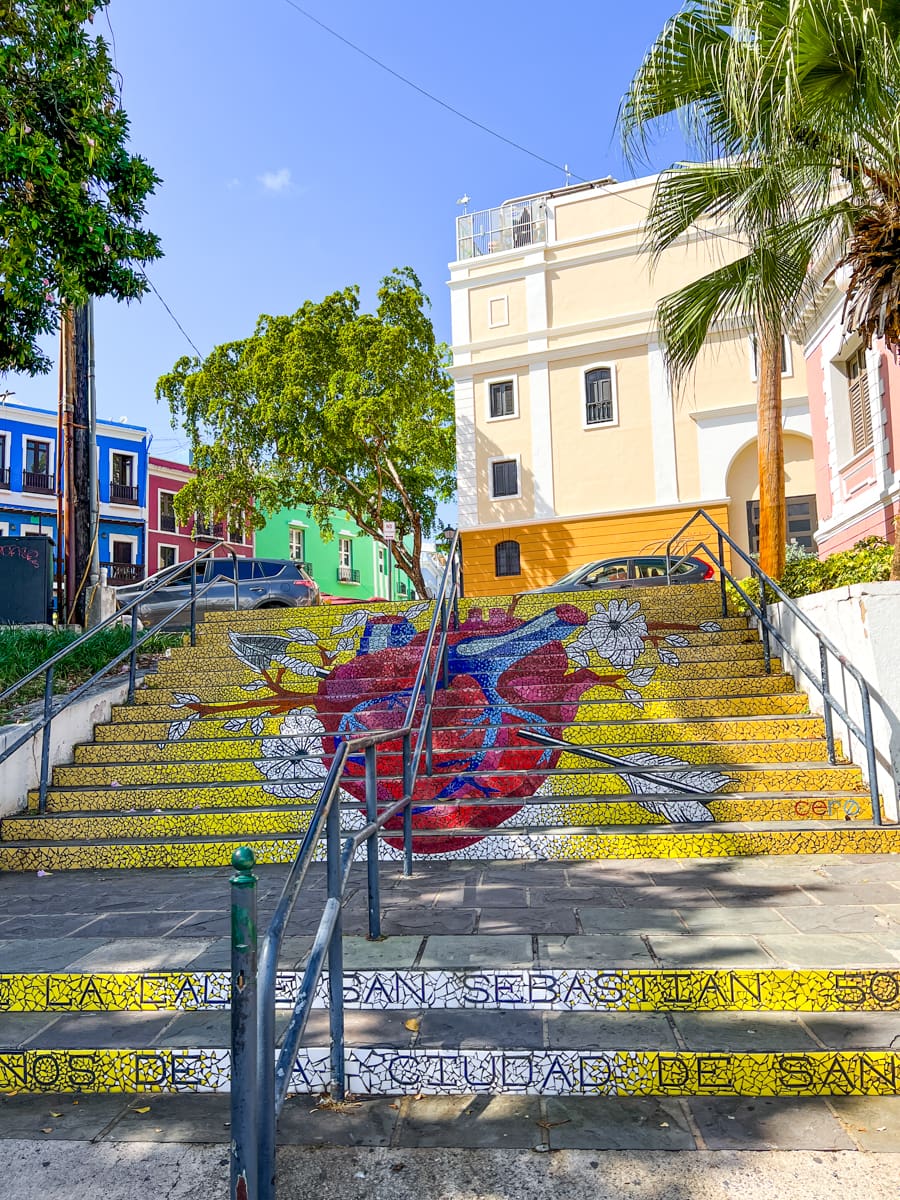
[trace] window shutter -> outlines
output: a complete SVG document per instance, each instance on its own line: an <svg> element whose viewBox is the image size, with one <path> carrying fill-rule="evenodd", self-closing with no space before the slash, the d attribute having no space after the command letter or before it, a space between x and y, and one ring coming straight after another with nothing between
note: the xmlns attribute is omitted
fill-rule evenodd
<svg viewBox="0 0 900 1200"><path fill-rule="evenodd" d="M595 369L586 373L585 378L586 404L586 424L600 424L613 422L614 417L612 387L612 370L605 367Z"/></svg>
<svg viewBox="0 0 900 1200"><path fill-rule="evenodd" d="M873 444L873 438L867 374L864 350L859 350L848 363L849 401L852 442L854 454L859 453Z"/></svg>
<svg viewBox="0 0 900 1200"><path fill-rule="evenodd" d="M520 544L515 541L505 541L495 544L495 573L496 577L509 576L516 576L521 574L520 563Z"/></svg>
<svg viewBox="0 0 900 1200"><path fill-rule="evenodd" d="M504 460L492 463L493 498L498 498L514 496L518 493L517 466L516 460Z"/></svg>
<svg viewBox="0 0 900 1200"><path fill-rule="evenodd" d="M496 418L515 415L514 391L512 381L504 381L497 383L491 383L490 388L490 418Z"/></svg>

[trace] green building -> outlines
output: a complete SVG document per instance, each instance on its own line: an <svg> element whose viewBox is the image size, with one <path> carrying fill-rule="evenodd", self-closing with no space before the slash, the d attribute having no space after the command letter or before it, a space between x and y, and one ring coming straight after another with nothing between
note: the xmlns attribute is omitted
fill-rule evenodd
<svg viewBox="0 0 900 1200"><path fill-rule="evenodd" d="M406 599L414 595L413 586L406 575L393 566L393 581L389 578L387 549L362 531L347 513L336 513L332 520L334 535L330 541L324 540L314 519L306 507L292 509L286 508L268 517L266 526L255 534L255 554L259 557L283 558L290 557L302 563L318 585L322 594L364 600L375 598Z"/></svg>

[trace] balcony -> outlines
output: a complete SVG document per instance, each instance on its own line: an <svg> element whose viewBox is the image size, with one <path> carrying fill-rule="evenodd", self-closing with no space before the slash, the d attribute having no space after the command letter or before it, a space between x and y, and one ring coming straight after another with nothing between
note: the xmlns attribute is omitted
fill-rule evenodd
<svg viewBox="0 0 900 1200"><path fill-rule="evenodd" d="M141 582L145 577L145 564L107 562L101 562L99 566L107 571L108 583L112 586L119 586Z"/></svg>
<svg viewBox="0 0 900 1200"><path fill-rule="evenodd" d="M173 533L177 531L177 525L176 518L174 513L162 513L159 517L159 526L160 530Z"/></svg>
<svg viewBox="0 0 900 1200"><path fill-rule="evenodd" d="M110 482L110 502L114 503L132 505L138 505L139 499L139 490L137 486L114 482Z"/></svg>
<svg viewBox="0 0 900 1200"><path fill-rule="evenodd" d="M360 571L340 565L337 569L337 578L338 582L347 583L354 583L358 584L360 581Z"/></svg>
<svg viewBox="0 0 900 1200"><path fill-rule="evenodd" d="M213 522L197 519L195 521L193 533L195 538L199 539L210 540L223 539L225 536L225 527L224 522Z"/></svg>
<svg viewBox="0 0 900 1200"><path fill-rule="evenodd" d="M500 207L462 215L457 218L457 259L462 260L545 243L547 235L546 202L544 198L538 197L529 200L509 202Z"/></svg>
<svg viewBox="0 0 900 1200"><path fill-rule="evenodd" d="M9 468L0 468L0 488L9 489L10 485L10 472Z"/></svg>
<svg viewBox="0 0 900 1200"><path fill-rule="evenodd" d="M51 494L55 493L55 474L51 473L29 471L25 470L23 474L23 481L22 490L25 492Z"/></svg>

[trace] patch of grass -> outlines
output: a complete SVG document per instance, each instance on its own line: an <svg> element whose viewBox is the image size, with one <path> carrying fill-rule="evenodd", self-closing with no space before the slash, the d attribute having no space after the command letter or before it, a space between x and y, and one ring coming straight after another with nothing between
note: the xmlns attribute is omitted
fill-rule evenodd
<svg viewBox="0 0 900 1200"><path fill-rule="evenodd" d="M0 693L5 690L77 639L78 633L65 630L31 630L9 626L0 629ZM130 629L120 626L114 626L99 632L56 666L54 674L54 693L64 693L70 691L96 673L130 645ZM168 648L182 644L182 634L154 634L139 648L139 658L143 666ZM0 720L24 705L44 695L44 677L40 676L23 688L6 704L0 706Z"/></svg>

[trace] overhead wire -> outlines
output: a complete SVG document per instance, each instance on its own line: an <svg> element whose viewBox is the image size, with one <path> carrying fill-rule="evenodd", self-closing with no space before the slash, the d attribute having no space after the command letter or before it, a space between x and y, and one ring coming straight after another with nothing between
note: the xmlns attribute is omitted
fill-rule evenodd
<svg viewBox="0 0 900 1200"><path fill-rule="evenodd" d="M464 112L414 81L320 19L294 0L284 0L284 3L337 40L399 81L445 110L507 145L581 183L592 182L572 171L567 164L561 165L532 150ZM746 243L721 232L700 226L695 221L694 226L698 234L730 242L744 249L749 249ZM649 206L617 191L619 198L645 212L649 211ZM596 183L597 190L608 189L610 185Z"/></svg>

